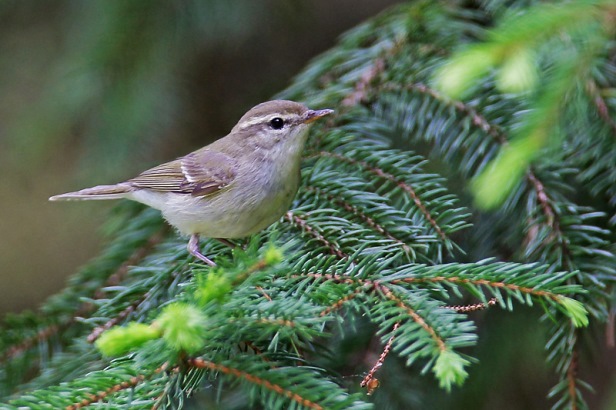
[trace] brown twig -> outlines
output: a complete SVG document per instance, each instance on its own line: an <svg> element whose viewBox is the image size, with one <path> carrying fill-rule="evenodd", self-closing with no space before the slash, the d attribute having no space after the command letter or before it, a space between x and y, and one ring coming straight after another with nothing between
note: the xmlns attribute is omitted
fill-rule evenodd
<svg viewBox="0 0 616 410"><path fill-rule="evenodd" d="M90 406L92 404L104 400L109 396L119 391L134 387L148 378L163 371L167 368L167 362L148 375L140 375L131 377L130 379L117 384L95 394L88 394L88 396L79 402L68 406L64 409L69 410L75 410Z"/></svg>
<svg viewBox="0 0 616 410"><path fill-rule="evenodd" d="M367 279L366 280L347 276L330 274L326 274L306 273L307 274L295 275L290 276L293 278L302 278L306 277L311 278L317 280L330 280L339 283L363 285L367 287L374 287L374 281Z"/></svg>
<svg viewBox="0 0 616 410"><path fill-rule="evenodd" d="M30 349L36 345L48 339L70 325L74 321L72 320L59 324L52 324L40 330L34 335L25 339L18 343L7 348L0 356L0 364L16 357L25 351Z"/></svg>
<svg viewBox="0 0 616 410"><path fill-rule="evenodd" d="M269 262L264 259L260 259L250 266L247 269L236 276L233 281L233 284L238 284L242 282L248 278L252 274L256 272L264 269L269 266Z"/></svg>
<svg viewBox="0 0 616 410"><path fill-rule="evenodd" d="M267 301L272 301L272 299L265 291L261 286L256 286L255 288L259 291L261 292L265 299L269 300Z"/></svg>
<svg viewBox="0 0 616 410"><path fill-rule="evenodd" d="M294 322L290 320L286 319L274 319L264 318L260 318L256 320L257 322L267 324L271 324L286 327L293 328L296 326Z"/></svg>
<svg viewBox="0 0 616 410"><path fill-rule="evenodd" d="M327 316L332 312L341 308L347 302L354 299L365 290L361 287L354 290L353 293L350 293L341 299L338 300L331 305L322 310L319 316Z"/></svg>
<svg viewBox="0 0 616 410"><path fill-rule="evenodd" d="M467 305L463 305L445 306L446 309L450 309L460 313L468 313L486 309L490 306L494 306L497 302L497 298L492 298L487 302L483 303L479 303Z"/></svg>
<svg viewBox="0 0 616 410"><path fill-rule="evenodd" d="M340 309L345 303L353 299L357 296L362 293L364 289L361 287L357 287L353 292L338 300L334 303L319 313L321 317L325 316L336 310Z"/></svg>
<svg viewBox="0 0 616 410"><path fill-rule="evenodd" d="M371 85L376 79L385 69L386 65L383 57L376 58L373 64L364 71L355 85L353 92L344 98L340 104L344 107L351 107L359 104L365 101Z"/></svg>
<svg viewBox="0 0 616 410"><path fill-rule="evenodd" d="M440 352L442 352L447 349L444 341L438 334L435 329L428 324L421 315L420 315L413 309L409 306L401 299L397 296L387 287L377 283L377 289L387 298L395 302L397 306L405 310L408 315L421 327L428 333L435 342Z"/></svg>
<svg viewBox="0 0 616 410"><path fill-rule="evenodd" d="M384 48L381 52L379 57L375 58L372 64L364 70L364 71L356 82L352 93L348 94L341 102L341 106L346 107L351 107L363 103L368 99L368 95L381 75L387 69L387 59L388 59L396 55L406 43L406 39L398 38L391 46Z"/></svg>
<svg viewBox="0 0 616 410"><path fill-rule="evenodd" d="M104 324L95 328L91 332L87 337L87 343L94 343L100 336L104 332L117 324L129 316L135 310L137 305L143 301L143 298L140 298L139 300L130 305L125 309L109 320Z"/></svg>
<svg viewBox="0 0 616 410"><path fill-rule="evenodd" d="M555 224L556 220L555 213L548 196L546 192L543 184L535 175L532 170L529 170L526 175L526 177L533 187L535 191L537 196L537 200L542 208L543 212L546 217L546 223L549 227L554 228L559 228Z"/></svg>
<svg viewBox="0 0 616 410"><path fill-rule="evenodd" d="M547 242L555 239L557 241L564 256L562 264L563 268L569 269L569 260L571 253L567 242L563 237L563 233L560 226L560 217L553 206L549 197L546 192L543 184L537 177L531 169L526 172L526 177L532 185L536 193L538 201L546 218L546 224L552 231L546 241Z"/></svg>
<svg viewBox="0 0 616 410"><path fill-rule="evenodd" d="M479 279L463 278L455 276L451 277L439 276L426 278L411 277L393 280L389 283L393 284L408 283L431 283L448 282L458 284L468 284L498 288L502 288L532 295L538 297L543 297L554 301L558 303L562 301L563 296L550 292L503 282L492 281L484 279ZM328 274L323 274L307 273L300 275L293 275L294 278L305 277L309 277L318 280L328 280L346 284L362 286L365 289L380 289L378 290L388 289L384 283L367 279L352 278L352 277Z"/></svg>
<svg viewBox="0 0 616 410"><path fill-rule="evenodd" d="M124 389L132 388L145 379L145 375L133 376L129 381L124 381L96 394L88 394L88 397L75 404L67 406L65 410L75 410L83 408L88 406L92 404L103 400L110 395Z"/></svg>
<svg viewBox="0 0 616 410"><path fill-rule="evenodd" d="M361 388L368 387L368 395L372 394L373 392L379 385L378 380L374 376L377 371L381 368L386 358L390 351L395 337L394 333L400 327L400 322L396 322L392 330L392 335L387 342L383 351L379 357L377 361L368 373L364 378L360 384Z"/></svg>
<svg viewBox="0 0 616 410"><path fill-rule="evenodd" d="M192 358L187 360L187 364L191 367L216 371L242 379L246 380L250 383L261 386L265 388L289 399L307 408L317 410L323 410L322 406L276 384L264 379L241 370L216 363L200 358Z"/></svg>
<svg viewBox="0 0 616 410"><path fill-rule="evenodd" d="M443 282L447 282L459 284L469 284L496 288L500 288L517 291L535 296L547 298L560 303L562 296L548 291L538 290L536 289L503 282L492 281L485 279L475 279L456 277L437 276L430 278L407 278L394 280L392 283L422 283L429 282L434 283Z"/></svg>
<svg viewBox="0 0 616 410"><path fill-rule="evenodd" d="M262 360L268 361L268 359L267 358L262 356L263 351L252 342L248 341L244 341L246 342L242 342L246 345L246 347L250 349L257 355L261 356L264 359Z"/></svg>
<svg viewBox="0 0 616 410"><path fill-rule="evenodd" d="M591 97L596 108L599 116L606 124L611 130L614 135L616 135L616 122L613 120L611 115L610 115L608 106L605 100L604 100L596 83L593 79L586 82L585 90L590 97Z"/></svg>

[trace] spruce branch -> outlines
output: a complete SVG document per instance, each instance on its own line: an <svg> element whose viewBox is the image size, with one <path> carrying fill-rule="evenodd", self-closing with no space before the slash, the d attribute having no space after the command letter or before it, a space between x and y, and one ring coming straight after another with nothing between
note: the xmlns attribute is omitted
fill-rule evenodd
<svg viewBox="0 0 616 410"><path fill-rule="evenodd" d="M497 289L504 289L510 291L514 294L518 292L521 293L549 299L556 302L561 303L563 296L551 292L538 289L532 287L518 286L520 285L482 279L463 278L454 276L449 277L441 276L435 276L437 277L423 278L414 278L396 279L391 282L394 283L420 283L424 282L437 283L449 283L467 285L481 287L485 286L485 287Z"/></svg>
<svg viewBox="0 0 616 410"><path fill-rule="evenodd" d="M322 234L309 224L307 220L297 215L297 213L291 212L287 212L285 215L285 219L299 228L304 232L313 237L319 242L320 242L328 249L331 254L336 256L342 259L347 259L348 255L346 254L335 244L326 239Z"/></svg>
<svg viewBox="0 0 616 410"><path fill-rule="evenodd" d="M460 100L453 99L422 83L414 83L401 85L397 84L387 83L388 84L378 86L377 90L393 92L410 91L426 95L444 105L452 107L458 112L469 118L469 125L477 128L489 136L501 147L507 147L509 144L509 138L503 129L493 124L477 112L474 108ZM551 225L554 218L554 211L545 192L543 184L532 169L533 168L529 168L524 175L536 192L537 197L546 216L548 225ZM450 144L442 144L446 146Z"/></svg>
<svg viewBox="0 0 616 410"><path fill-rule="evenodd" d="M197 368L219 371L224 374L233 376L237 378L246 380L250 383L261 386L277 394L285 397L309 409L322 410L322 406L309 400L304 398L298 394L285 389L279 385L273 383L268 380L265 380L240 370L211 362L200 358L188 359L188 365Z"/></svg>
<svg viewBox="0 0 616 410"><path fill-rule="evenodd" d="M113 274L109 276L102 287L95 292L94 299L101 299L105 297L105 287L114 286L121 284L128 273L130 267L137 265L149 254L153 251L154 247L160 243L165 237L168 232L168 228L166 227L156 232L149 237L144 245L136 249L117 269ZM87 310L89 306L85 305L80 309L80 313Z"/></svg>
<svg viewBox="0 0 616 410"><path fill-rule="evenodd" d="M331 383L315 378L306 378L307 375L316 375L313 369L301 366L292 368L277 367L273 368L269 364L259 363L252 363L245 369L239 368L229 364L208 360L199 357L187 359L188 366L220 373L225 376L257 387L261 392L262 402L267 402L269 406L278 407L281 399L287 402L294 402L302 408L313 409L367 409L372 406L359 402L352 396L344 394Z"/></svg>
<svg viewBox="0 0 616 410"><path fill-rule="evenodd" d="M532 235L531 240L542 238L543 244L536 241L527 249L543 249L551 243L558 243L564 264L553 265L552 269L575 269L575 265L570 262L572 256L569 247L570 240L563 232L560 221L560 212L564 208L547 194L546 185L534 170L529 169L526 174L526 178L529 182L530 194L534 196L534 200L543 214L543 218L529 218L524 220L529 221L527 232ZM483 132L490 133L494 136L504 135L502 139L497 138L498 145L507 145L507 140L502 130L488 125L481 119L475 118L468 121L469 125L478 126ZM436 92L429 93L429 89L419 87L416 91L428 93L431 98L439 99L441 103L446 104L448 100ZM455 104L454 107L461 113L473 113L463 104ZM447 142L441 145L464 148L464 145ZM551 263L553 260L547 260L542 257L539 261ZM550 233L546 235L537 235L543 230ZM515 207L513 202L506 205L511 208ZM532 228L536 223L541 223L540 227ZM582 325L586 322L582 319L578 324ZM453 151L449 151L449 155L453 156ZM445 130L441 135L448 135ZM519 201L521 196L514 198ZM441 146L440 150L447 150ZM431 135L433 131L425 134ZM429 131L429 125L425 125ZM396 85L390 88L395 89Z"/></svg>
<svg viewBox="0 0 616 410"><path fill-rule="evenodd" d="M416 92L427 96L447 106L453 107L456 111L469 119L471 124L493 138L495 142L503 146L508 144L508 140L503 130L499 127L491 123L474 108L465 102L451 98L432 88L422 83L411 83L402 85L394 83L386 83L377 87L376 91L396 92L407 91Z"/></svg>
<svg viewBox="0 0 616 410"><path fill-rule="evenodd" d="M429 335L436 345L440 353L444 352L447 348L445 342L442 337L438 335L437 331L433 327L429 325L423 317L416 312L416 311L397 296L388 287L375 283L376 291L383 294L385 298L391 300L400 308ZM398 329L398 325L393 332Z"/></svg>
<svg viewBox="0 0 616 410"><path fill-rule="evenodd" d="M365 292L364 287L358 287L353 290L353 292L348 294L337 300L329 306L324 309L320 314L322 316L326 316L342 308L345 303L349 302L358 296Z"/></svg>
<svg viewBox="0 0 616 410"><path fill-rule="evenodd" d="M108 401L115 395L125 390L133 388L141 383L165 370L165 365L144 373L139 373L129 366L125 365L118 365L103 371L93 372L82 378L45 389L31 391L28 395L9 401L10 405L16 408L42 408L57 409L61 408L72 409L78 409L87 407L97 402ZM62 394L68 387L72 387L70 394Z"/></svg>
<svg viewBox="0 0 616 410"><path fill-rule="evenodd" d="M321 151L318 155L330 157L356 165L381 178L383 178L393 183L410 196L417 207L444 242L449 243L448 238L443 229L439 226L434 218L427 209L423 202L419 197L414 189L404 181L399 180L391 174L388 173L377 167L373 167L364 161L358 161L343 155L325 151Z"/></svg>
<svg viewBox="0 0 616 410"><path fill-rule="evenodd" d="M460 100L453 99L422 83L414 83L401 85L397 84L389 83L377 86L377 90L393 92L411 91L423 94L444 105L452 107L458 112L468 118L470 126L476 127L483 132L492 138L501 148L509 146L509 138L501 127L494 125L484 117L478 113L476 109ZM546 194L543 184L531 167L525 171L525 177L531 184L536 193L537 197L546 216L548 225L552 225L554 218L554 211ZM448 146L453 143L444 143L443 146ZM463 149L462 145L456 149ZM443 147L439 147L438 150L443 150Z"/></svg>
<svg viewBox="0 0 616 410"><path fill-rule="evenodd" d="M130 379L119 383L110 387L103 391L100 391L94 394L90 394L85 398L79 402L71 405L66 406L66 410L76 410L87 407L97 402L102 402L110 396L122 390L133 388L145 380L148 376L141 374L131 377ZM153 374L161 372L165 370L167 366L163 365L155 370Z"/></svg>
<svg viewBox="0 0 616 410"><path fill-rule="evenodd" d="M108 330L117 325L128 317L132 313L135 311L136 307L142 300L138 300L138 301L131 305L130 305L116 316L109 320L104 324L95 328L90 333L87 337L87 341L90 343L94 343L100 336L104 332Z"/></svg>
<svg viewBox="0 0 616 410"><path fill-rule="evenodd" d="M54 336L62 330L61 326L56 324L51 324L40 330L34 335L28 338L22 340L5 348L5 349L0 357L0 363L12 360L17 356L29 350ZM65 323L61 324L65 327L72 323Z"/></svg>
<svg viewBox="0 0 616 410"><path fill-rule="evenodd" d="M311 191L318 195L325 195L327 200L343 208L347 211L355 215L364 222L371 227L377 232L387 238L397 243L401 246L405 253L411 253L411 248L404 241L396 237L384 227L376 222L374 218L364 213L356 207L338 197L327 193L325 191L318 187L308 185L304 187L307 191Z"/></svg>

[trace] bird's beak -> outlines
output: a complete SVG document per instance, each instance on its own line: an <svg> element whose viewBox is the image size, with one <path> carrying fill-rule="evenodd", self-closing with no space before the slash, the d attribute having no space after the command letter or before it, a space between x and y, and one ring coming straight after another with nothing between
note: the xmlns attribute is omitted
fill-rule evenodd
<svg viewBox="0 0 616 410"><path fill-rule="evenodd" d="M334 110L330 109L324 109L320 110L309 110L305 112L304 117L303 123L306 124L312 123L314 121L324 116L334 113Z"/></svg>

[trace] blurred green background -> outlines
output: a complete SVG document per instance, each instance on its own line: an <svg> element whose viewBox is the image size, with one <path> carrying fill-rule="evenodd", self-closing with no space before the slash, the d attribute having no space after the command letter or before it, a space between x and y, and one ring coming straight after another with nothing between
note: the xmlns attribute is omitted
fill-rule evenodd
<svg viewBox="0 0 616 410"><path fill-rule="evenodd" d="M103 238L101 228L114 202L48 203L48 196L100 183L111 183L127 178L148 167L173 158L225 135L247 109L283 89L309 59L333 46L338 35L398 1L388 0L236 0L174 1L108 0L104 1L56 0L3 0L0 4L0 200L0 313L35 307L48 296L61 289L67 276L99 252Z"/></svg>

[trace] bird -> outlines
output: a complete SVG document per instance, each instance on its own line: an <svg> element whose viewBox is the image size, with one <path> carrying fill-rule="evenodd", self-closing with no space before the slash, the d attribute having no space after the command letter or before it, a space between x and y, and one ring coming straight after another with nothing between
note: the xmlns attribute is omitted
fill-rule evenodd
<svg viewBox="0 0 616 410"><path fill-rule="evenodd" d="M288 211L299 187L301 159L310 128L314 121L333 113L332 109L311 110L302 103L285 100L273 100L256 105L244 114L228 134L206 146L186 155L146 170L133 178L113 185L100 185L50 197L49 201L127 199L139 202L159 210L167 222L183 235L189 237L187 248L190 254L210 266L217 266L213 261L201 253L199 245L200 236L215 238L227 243L229 239L246 237L265 229Z"/></svg>

